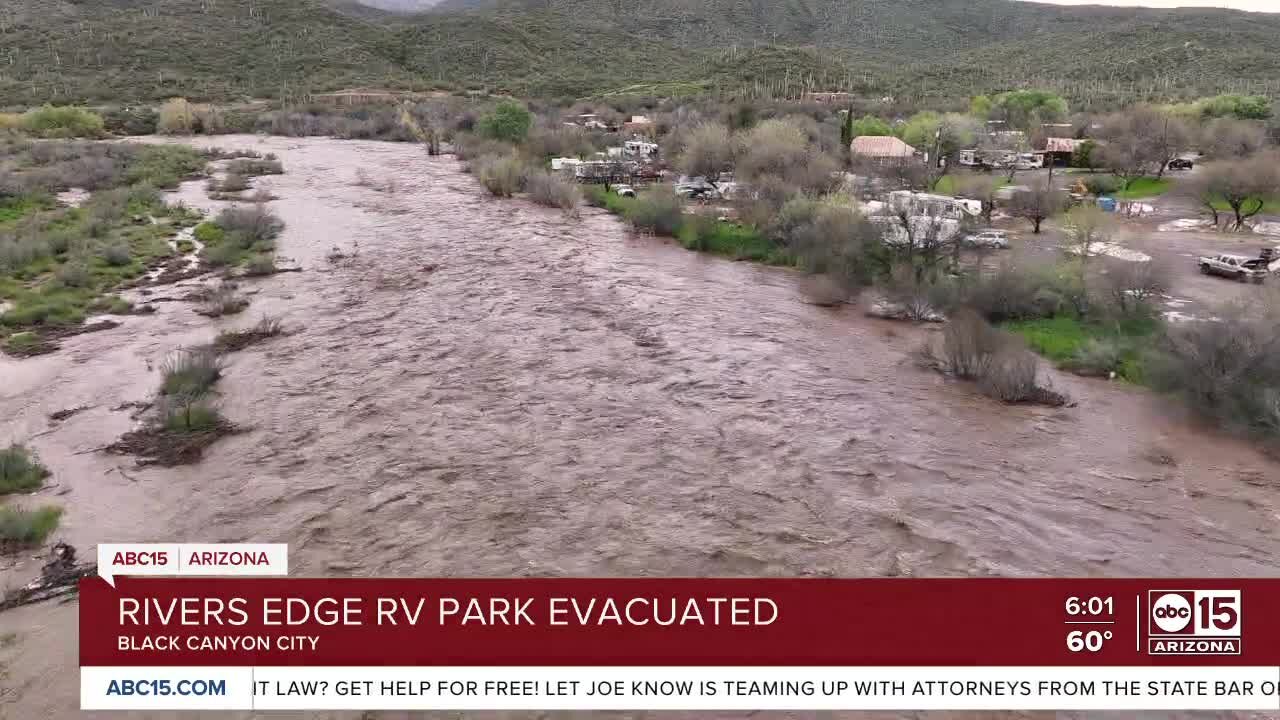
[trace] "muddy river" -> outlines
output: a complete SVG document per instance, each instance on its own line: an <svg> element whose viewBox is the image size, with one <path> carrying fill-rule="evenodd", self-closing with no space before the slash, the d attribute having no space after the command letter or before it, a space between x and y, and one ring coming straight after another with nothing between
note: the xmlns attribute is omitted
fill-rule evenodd
<svg viewBox="0 0 1280 720"><path fill-rule="evenodd" d="M0 440L28 441L54 471L53 486L32 500L54 499L66 507L61 535L89 555L98 541L252 541L289 543L291 570L306 576L604 576L1275 575L1280 545L1280 468L1247 445L1195 429L1174 408L1134 388L1055 375L1053 384L1079 402L1068 409L1003 407L911 364L922 331L802 303L790 272L701 256L652 238L634 237L616 218L587 208L579 220L523 202L488 199L454 161L402 144L247 137L217 138L216 145L278 153L288 174L265 180L287 225L280 252L305 270L252 282L253 304L242 316L211 322L186 303L160 303L156 315L127 317L118 329L70 338L58 354L25 361L0 358ZM133 426L124 402L146 400L158 385L160 360L175 348L209 341L219 329L250 325L265 313L280 316L293 333L232 356L221 389L225 414L251 431L219 441L199 465L171 470L134 468L131 460L93 452ZM75 603L23 608L0 616L4 718L79 717ZM4 572L11 586L36 574L40 561L26 558ZM177 196L191 205L212 210L201 183L188 183ZM55 425L48 414L81 405L89 409Z"/></svg>

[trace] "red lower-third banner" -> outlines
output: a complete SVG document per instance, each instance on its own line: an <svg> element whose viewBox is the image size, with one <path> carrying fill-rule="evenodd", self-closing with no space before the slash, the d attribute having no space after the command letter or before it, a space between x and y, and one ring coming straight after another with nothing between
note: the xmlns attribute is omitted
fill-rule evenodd
<svg viewBox="0 0 1280 720"><path fill-rule="evenodd" d="M890 666L1199 665L1280 666L1280 580L1126 580L898 579L873 580L723 579L197 579L117 578L116 587L92 577L81 584L81 664L88 666L663 666Z"/></svg>

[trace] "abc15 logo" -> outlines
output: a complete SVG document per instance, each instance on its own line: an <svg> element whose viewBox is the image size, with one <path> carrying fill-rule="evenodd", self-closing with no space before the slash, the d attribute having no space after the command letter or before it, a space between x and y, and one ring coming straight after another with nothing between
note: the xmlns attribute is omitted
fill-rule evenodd
<svg viewBox="0 0 1280 720"><path fill-rule="evenodd" d="M1240 637L1242 620L1241 595L1240 590L1153 590L1148 592L1149 608L1149 635L1158 636Z"/></svg>

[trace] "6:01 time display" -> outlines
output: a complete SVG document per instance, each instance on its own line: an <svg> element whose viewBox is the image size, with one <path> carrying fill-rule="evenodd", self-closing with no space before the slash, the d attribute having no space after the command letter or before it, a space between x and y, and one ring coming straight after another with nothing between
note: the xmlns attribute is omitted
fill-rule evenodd
<svg viewBox="0 0 1280 720"><path fill-rule="evenodd" d="M1073 596L1067 599L1065 603L1065 611L1070 616L1109 616L1114 614L1114 604L1112 596L1100 597L1096 596L1084 598Z"/></svg>

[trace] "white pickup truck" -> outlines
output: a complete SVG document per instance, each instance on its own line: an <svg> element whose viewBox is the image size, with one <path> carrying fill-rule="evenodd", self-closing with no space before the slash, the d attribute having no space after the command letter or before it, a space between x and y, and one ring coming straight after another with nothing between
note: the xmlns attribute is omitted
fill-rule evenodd
<svg viewBox="0 0 1280 720"><path fill-rule="evenodd" d="M1244 282L1250 281L1261 284L1271 272L1269 260L1262 258L1250 258L1246 256L1231 254L1219 254L1210 256L1201 256L1198 261L1200 269L1203 274L1212 274L1231 278Z"/></svg>

